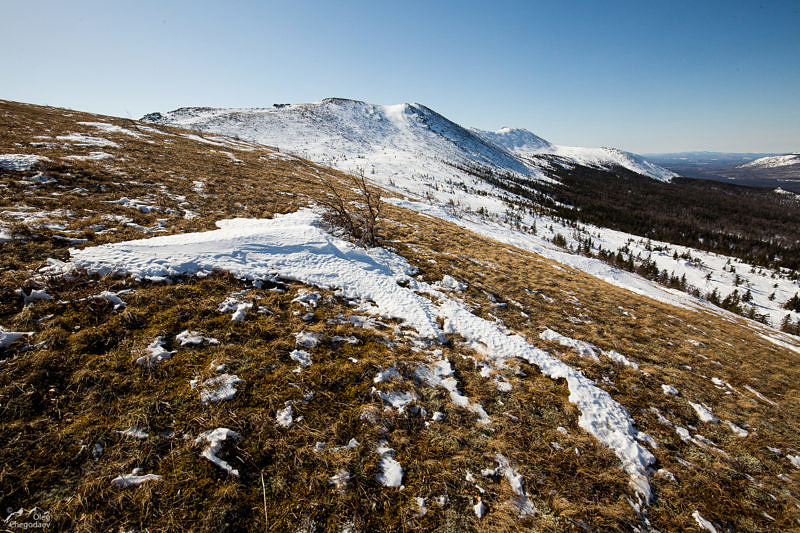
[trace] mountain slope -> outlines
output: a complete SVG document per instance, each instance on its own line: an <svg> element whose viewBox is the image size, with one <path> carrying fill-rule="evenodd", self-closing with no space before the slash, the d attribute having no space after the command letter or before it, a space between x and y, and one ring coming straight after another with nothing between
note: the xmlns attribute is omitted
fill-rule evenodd
<svg viewBox="0 0 800 533"><path fill-rule="evenodd" d="M555 146L525 130L507 128L494 132L465 129L421 105L379 106L345 99L328 99L319 103L246 110L191 108L147 116L148 121L180 125L283 147L321 163L354 173L363 169L370 180L418 201L406 204L425 211L424 203L443 207L449 218L487 235L535 250L630 289L646 290L649 295L672 303L675 297L637 277L610 271L599 259L615 258L613 263L699 296L726 303L727 308L777 327L800 322L800 313L782 307L800 288L792 274L775 267L794 268L800 258L793 216L799 207L773 194L757 195L744 189L727 196L710 188L664 183L676 175L631 154L614 150ZM551 244L555 238L570 251L565 255ZM574 259L576 249L599 260ZM727 229L714 222L715 216L731 221ZM657 240L662 253L653 253L650 239ZM730 260L744 263L734 273ZM633 168L659 179L650 179L629 169ZM752 214L749 218L735 215L742 210ZM774 267L769 270L756 269L756 265ZM691 297L686 305L696 305Z"/></svg>
<svg viewBox="0 0 800 533"><path fill-rule="evenodd" d="M647 161L638 155L612 148L591 148L560 146L554 145L525 130L504 128L494 132L474 130L480 136L522 157L538 154L552 154L570 163L599 169L612 170L618 166L639 174L661 181L667 181L679 175L674 172Z"/></svg>
<svg viewBox="0 0 800 533"><path fill-rule="evenodd" d="M413 202L388 194L379 233L381 247L365 250L326 230L310 206L333 182L348 203L360 201L341 172L262 146L224 137L65 110L0 102L0 220L10 239L0 243L0 460L8 467L0 478L0 506L16 509L4 523L33 523L34 506L47 511L53 530L189 530L522 531L690 529L704 519L720 530L785 531L798 527L800 403L796 339L703 306L674 306L635 294L534 253L517 233L518 247L464 229L462 218L451 222L397 206ZM509 228L486 222L480 230Z"/></svg>
<svg viewBox="0 0 800 533"><path fill-rule="evenodd" d="M769 156L760 158L739 166L739 168L763 168L768 169L793 165L800 165L800 154L785 154L787 155Z"/></svg>

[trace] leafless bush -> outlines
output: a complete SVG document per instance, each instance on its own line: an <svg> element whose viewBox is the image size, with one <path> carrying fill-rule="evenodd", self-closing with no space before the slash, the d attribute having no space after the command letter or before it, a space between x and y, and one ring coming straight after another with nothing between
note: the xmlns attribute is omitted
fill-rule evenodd
<svg viewBox="0 0 800 533"><path fill-rule="evenodd" d="M323 176L318 177L324 188L324 194L318 195L315 199L320 205L326 209L325 221L331 228L337 228L359 245L367 247L377 246L377 237L376 232L382 209L382 202L379 190L369 186L362 169L358 169L356 174L348 176L349 183L334 184L331 179Z"/></svg>

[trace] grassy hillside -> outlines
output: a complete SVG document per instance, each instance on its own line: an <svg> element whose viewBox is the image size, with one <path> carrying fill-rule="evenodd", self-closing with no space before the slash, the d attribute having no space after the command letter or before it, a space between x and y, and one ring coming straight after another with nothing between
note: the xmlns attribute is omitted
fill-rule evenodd
<svg viewBox="0 0 800 533"><path fill-rule="evenodd" d="M800 528L800 471L789 456L800 456L800 354L764 338L772 332L734 316L677 309L633 294L526 252L486 239L442 221L386 205L380 240L419 269L419 279L433 283L449 274L468 287L456 295L480 317L497 321L586 374L622 404L652 441L647 445L658 461L652 477L653 501L636 512L630 502L637 501L615 454L581 429L564 380L551 380L523 360L488 379L481 374L481 352L457 336L440 346L421 346L402 324L370 316L332 292L322 290L316 307L302 296L317 289L286 280L257 286L217 271L203 277L155 280L76 273L66 278L39 271L52 258L66 262L70 249L166 234L211 230L218 219L237 217L269 218L310 204L326 191L319 176L345 187L342 173L260 146L114 118L3 101L0 105L0 154L34 154L45 158L29 170L0 169L0 308L0 327L31 334L0 350L0 509L43 508L57 530L480 531L628 530L649 525L661 531L698 530L695 511L724 530L785 531ZM415 378L415 371L436 358L448 359L461 392L485 408L491 423L479 424L474 413L454 404L446 390ZM575 350L539 338L545 328L623 354L640 368L580 356ZM217 455L239 473L233 476L201 455L207 444L196 440L202 433L224 426L242 437L225 439ZM500 453L517 473L537 512L520 518L509 476L488 472L498 467ZM240 378L230 399L204 404L205 381L224 375ZM403 470L402 488L386 487L378 480L384 458L378 449L389 446ZM291 356L301 332L319 333L320 345L309 349L314 363L301 370ZM161 477L134 487L117 487L111 480L136 468ZM159 337L172 356L151 367L137 364ZM380 393L412 392L417 399L402 410L388 406ZM229 297L252 306L240 322L219 307ZM217 341L182 347L176 336L187 329ZM690 402L710 408L720 423L702 422ZM396 369L394 378L376 383L381 370ZM489 511L480 519L473 509L481 501ZM679 395L664 394L662 384L674 385ZM280 425L291 405L292 425ZM118 309L105 290L124 301ZM726 420L748 433L739 437ZM688 440L674 428L689 428Z"/></svg>

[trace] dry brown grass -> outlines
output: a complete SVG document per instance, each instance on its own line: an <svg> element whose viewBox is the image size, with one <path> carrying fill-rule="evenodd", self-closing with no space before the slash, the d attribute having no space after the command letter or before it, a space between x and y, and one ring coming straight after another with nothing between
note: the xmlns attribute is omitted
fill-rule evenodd
<svg viewBox="0 0 800 533"><path fill-rule="evenodd" d="M552 531L575 530L628 530L640 523L627 502L632 495L615 456L580 429L565 384L545 378L524 361L503 376L514 389L504 394L478 373L471 351L455 339L441 349L455 369L460 391L484 406L494 422L488 427L475 424L475 415L453 406L445 391L415 384L410 374L427 355L415 351L391 328L366 329L327 322L354 310L328 293L309 324L300 318L306 310L291 301L301 285L291 284L284 294L253 288L223 273L168 285L111 277L43 280L54 299L25 307L17 292L48 257L67 259L70 244L61 237L84 238L92 245L148 236L139 229L103 217L118 215L148 229L162 221L166 234L211 229L219 218L239 216L266 217L295 210L323 191L319 176L338 181L343 175L304 160L276 158L272 150L223 148L182 137L179 129L159 127L165 135L143 130L144 138L98 131L77 121L104 121L135 130L136 122L0 101L0 153L36 153L50 158L42 170L58 182L32 185L22 179L37 172L0 172L0 213L23 204L41 210L69 209L75 214L27 225L0 214L22 239L0 245L0 325L36 333L0 354L0 509L38 506L50 511L60 530L338 530L346 524L359 531L426 530ZM679 483L653 477L655 499L646 516L661 531L691 530L694 509L727 529L749 531L797 529L800 473L765 447L800 450L797 355L767 342L742 320L672 308L611 286L572 269L559 269L540 257L490 241L443 222L387 205L380 237L419 268L423 280L436 281L446 273L470 284L463 297L482 318L495 318L593 378L631 412L639 427L656 438L658 466L673 471ZM427 427L419 414L386 410L371 390L376 372L395 363L407 381L381 385L382 390L415 390L427 412L442 411L446 419ZM512 496L506 481L479 476L480 469L495 467L494 454L503 453L522 474L538 514L521 520L503 504ZM157 335L169 340L186 328L220 339L220 345L185 348L152 370L133 364ZM598 364L537 337L545 326L635 359L647 375L602 359ZM223 426L245 436L220 454L242 473L234 479L201 457L192 440L203 431ZM234 399L205 407L188 380L213 376L212 361L245 380ZM315 363L298 374L288 354L294 347L293 332L315 330L326 337L354 335L360 344L326 342L311 351ZM387 440L405 470L403 491L379 486L377 442ZM251 313L242 324L216 310L228 294L249 287L247 298L275 314ZM751 437L738 439L726 427L700 423L686 400L708 404L719 418L750 426ZM680 440L673 429L659 423L649 408L656 407L673 422L713 440L729 457ZM163 480L131 489L113 488L109 480L136 467L161 475ZM123 148L80 148L52 139L72 131L117 141ZM83 299L100 291L133 288L124 311L113 311L110 304ZM465 478L467 469L476 476L491 512L478 521L470 509L480 494ZM289 401L304 420L286 429L275 425L275 413ZM163 208L147 214L112 203L125 195ZM339 494L328 480L341 467L352 474L349 489ZM343 447L353 437L361 446L333 453L313 451L316 441ZM98 149L115 156L101 161L63 160ZM125 438L118 432L133 425L148 428L148 439ZM748 384L779 404L773 407L744 390ZM416 496L427 497L428 515L417 517ZM712 376L728 382L737 392L726 393L711 383ZM675 384L681 397L662 395L661 383ZM446 493L450 502L440 509L432 499ZM105 450L98 459L90 453L99 441ZM484 289L508 305L493 306ZM198 213L196 219L183 218L184 208ZM68 233L40 223L62 223ZM115 230L99 234L96 223ZM192 182L205 181L202 193Z"/></svg>

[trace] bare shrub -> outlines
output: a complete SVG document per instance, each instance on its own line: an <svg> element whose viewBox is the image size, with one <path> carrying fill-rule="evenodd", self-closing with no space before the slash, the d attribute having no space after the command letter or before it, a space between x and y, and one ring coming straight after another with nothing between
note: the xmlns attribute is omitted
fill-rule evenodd
<svg viewBox="0 0 800 533"><path fill-rule="evenodd" d="M332 228L336 228L356 243L365 247L372 247L377 245L377 229L382 210L382 201L378 188L370 187L365 177L363 169L359 169L355 175L347 175L347 180L337 185L329 178L320 175L319 180L323 186L324 192L316 196L315 201L327 210L323 220Z"/></svg>

